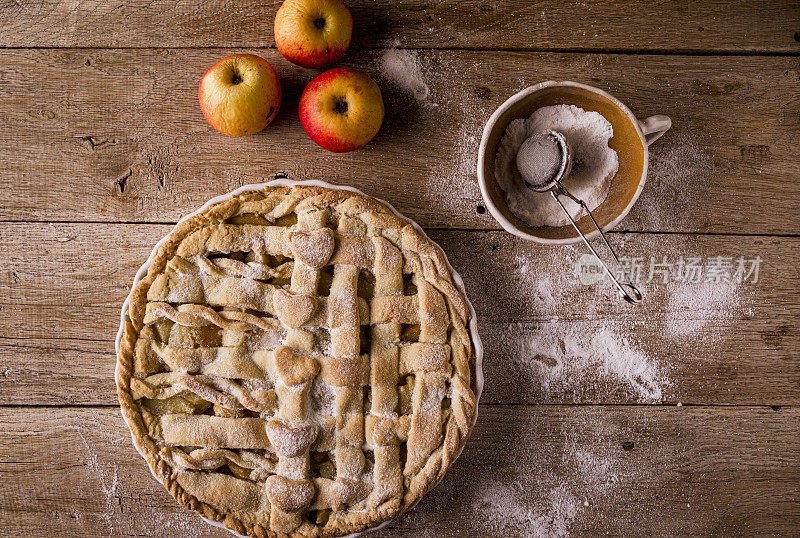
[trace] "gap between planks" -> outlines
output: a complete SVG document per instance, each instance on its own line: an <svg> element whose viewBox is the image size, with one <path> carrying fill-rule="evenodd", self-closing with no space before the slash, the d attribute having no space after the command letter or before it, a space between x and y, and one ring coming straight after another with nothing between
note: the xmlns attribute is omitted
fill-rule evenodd
<svg viewBox="0 0 800 538"><path fill-rule="evenodd" d="M605 233L624 235L628 234L635 235L676 235L722 237L753 237L776 238L800 238L800 233L778 233L716 232L694 232L662 230L637 230L615 229L613 230L604 230ZM178 221L106 221L84 220L28 220L0 219L0 224L58 224L77 225L81 224L94 225L135 225L172 226L176 225ZM503 232L503 228L468 228L431 226L423 227L425 231L440 232L455 232L478 233Z"/></svg>
<svg viewBox="0 0 800 538"><path fill-rule="evenodd" d="M646 408L688 407L700 409L745 409L770 409L776 412L786 409L800 408L800 405L790 404L726 404L704 403L683 403L679 404L666 402L652 403L623 402L619 403L597 403L563 402L521 403L479 403L479 407L490 408L537 408L542 407L593 408L613 408L617 407ZM23 409L27 410L36 409L111 409L118 408L119 404L8 404L0 403L0 409Z"/></svg>
<svg viewBox="0 0 800 538"><path fill-rule="evenodd" d="M532 48L508 47L474 47L431 47L397 46L392 48L398 50L426 51L475 52L500 52L578 54L597 54L618 55L708 57L714 56L735 57L800 57L800 51L717 50L711 49L640 49L568 47ZM276 46L266 46L244 47L211 45L163 46L43 46L12 46L0 45L0 50L18 51L33 50L93 50L116 51L132 50L143 51L174 50L213 50L223 48L246 48L253 51L266 50L277 50ZM353 46L349 50L379 51L387 49L386 45Z"/></svg>

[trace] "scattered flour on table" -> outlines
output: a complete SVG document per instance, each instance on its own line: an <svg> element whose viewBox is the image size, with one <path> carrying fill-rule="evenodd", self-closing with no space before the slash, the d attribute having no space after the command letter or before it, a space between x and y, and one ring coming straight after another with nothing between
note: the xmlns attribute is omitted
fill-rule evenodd
<svg viewBox="0 0 800 538"><path fill-rule="evenodd" d="M76 514L77 518L92 516L98 516L106 522L109 536L132 533L150 536L214 536L213 528L196 515L177 507L178 513L164 513L157 507L151 507L145 503L140 503L140 512L136 515L123 507L117 508L121 498L132 498L125 487L125 482L120 481L118 464L111 458L109 446L119 447L131 442L130 436L114 429L97 413L90 413L85 424L78 427L77 433L86 450L86 464L90 475L97 478L99 490L105 501L105 511L101 514ZM141 464L145 473L151 477L146 463L142 459ZM164 489L152 478L153 490ZM132 445L129 451L140 460ZM118 528L117 522L122 524L122 529Z"/></svg>
<svg viewBox="0 0 800 538"><path fill-rule="evenodd" d="M696 335L705 329L710 323L725 320L731 320L741 315L743 311L741 300L740 285L734 282L706 282L689 285L679 286L670 296L667 311L666 332L672 336L680 337Z"/></svg>
<svg viewBox="0 0 800 538"><path fill-rule="evenodd" d="M473 118L466 121L458 128L454 146L445 150L441 159L431 159L430 175L431 179L424 192L425 196L429 197L429 202L434 207L443 207L443 204L457 203L450 212L455 214L474 213L477 204L482 203L482 199L477 180L477 149L480 137L480 126Z"/></svg>
<svg viewBox="0 0 800 538"><path fill-rule="evenodd" d="M96 447L90 444L86 436L90 434L87 427L83 426L77 432L86 448L88 472L98 479L100 490L105 497L106 505L106 511L99 516L107 522L109 535L114 535L114 525L113 518L115 510L117 491L119 487L118 470L116 463L106 464L101 457L108 452L102 447ZM100 424L99 416L92 414L92 423ZM111 440L111 444L118 444L122 442L122 438Z"/></svg>
<svg viewBox="0 0 800 538"><path fill-rule="evenodd" d="M705 152L696 136L688 135L673 135L669 134L655 143L649 149L649 164L646 184L641 198L634 210L635 217L643 220L647 228L671 226L682 224L694 214L690 209L698 205L697 191L708 188L707 180L714 171L713 159Z"/></svg>
<svg viewBox="0 0 800 538"><path fill-rule="evenodd" d="M657 278L647 283L650 259L645 259L645 268L638 281L645 292L645 300L663 305L663 312L650 316L638 316L619 300L606 279L596 286L582 286L571 272L576 265L573 250L563 247L551 253L540 247L535 258L517 254L514 265L520 279L514 284L525 290L521 308L535 320L541 320L538 326L531 326L530 322L512 324L508 329L516 343L511 352L519 373L529 376L528 385L537 397L566 396L578 401L586 398L607 397L621 391L640 402L653 403L663 401L675 383L670 375L670 364L659 349L669 349L669 356L696 356L705 349L697 341L710 345L727 337L735 327L736 320L754 315L747 284L730 280L689 282L677 281L662 282ZM663 251L665 239L637 234L634 238L617 237L616 243L620 252L633 254L626 246L627 241L634 243L637 252L651 253ZM693 253L691 240L674 246L682 257L688 261ZM580 307L572 312L565 312L563 307L577 303ZM705 261L715 258L705 252Z"/></svg>
<svg viewBox="0 0 800 538"><path fill-rule="evenodd" d="M564 456L566 460L571 460L577 468L577 472L583 483L588 486L594 491L610 487L617 483L618 479L615 469L615 461L609 449L608 454L599 454L584 446L568 433L564 433L567 440L567 449Z"/></svg>
<svg viewBox="0 0 800 538"><path fill-rule="evenodd" d="M695 337L701 336L706 343L722 338L729 333L731 325L736 319L753 315L752 303L748 300L755 288L748 289L753 283L741 283L731 278L707 280L710 275L706 272L694 281L662 281L657 275L650 283L646 282L649 267L645 266L640 278L646 295L650 295L664 305L665 313L652 321L658 324L652 325L655 335L665 337L677 343L691 342L693 352L697 353ZM676 261L681 257L687 265L694 258L700 268L707 271L716 254L731 254L735 264L736 253L710 253L696 250L690 238L679 244L676 239L668 241L677 252L667 260L677 267ZM663 257L659 254L664 248L665 240L651 235L637 234L632 238L620 237L618 241L619 249L624 253L629 239L638 251L653 254L655 263ZM650 263L649 258L645 258L645 265Z"/></svg>
<svg viewBox="0 0 800 538"><path fill-rule="evenodd" d="M452 534L453 524L461 525L461 535L494 537L517 536L550 537L565 537L570 535L584 514L589 515L588 507L613 504L615 491L629 486L627 477L632 475L627 462L620 458L619 429L601 410L585 408L570 414L569 425L559 425L536 415L521 415L517 420L521 439L510 436L485 458L495 458L499 465L472 465L458 470L469 474L464 479L448 478L415 509L400 519L398 527L420 538L430 538ZM531 452L531 459L524 465L512 465L520 455Z"/></svg>
<svg viewBox="0 0 800 538"><path fill-rule="evenodd" d="M572 277L556 270L545 273L539 269L540 264L551 267L571 266L577 259L577 249L573 246L565 246L556 250L550 249L537 253L536 264L524 256L516 255L514 259L514 266L521 279L516 284L525 290L522 308L537 318L544 318L555 322L559 317L559 304L566 299L562 297L564 289L572 284L568 280Z"/></svg>
<svg viewBox="0 0 800 538"><path fill-rule="evenodd" d="M444 171L440 168L438 160L431 160L437 166L431 166L428 173L431 179L420 194L420 199L432 207L440 208L442 214L473 214L477 205L482 200L476 177L476 156L477 138L473 135L466 135L456 140L456 147L451 150L450 155L444 156L443 160L445 164Z"/></svg>
<svg viewBox="0 0 800 538"><path fill-rule="evenodd" d="M537 279L532 290L531 290L536 301L541 304L549 306L552 306L556 304L556 299L553 293L554 287L554 283L551 277L545 275L544 277Z"/></svg>
<svg viewBox="0 0 800 538"><path fill-rule="evenodd" d="M612 389L614 385L620 385L642 402L652 403L663 401L663 388L671 384L664 367L654 358L645 353L627 337L621 335L610 326L602 326L594 330L589 330L583 324L577 329L571 327L569 323L561 323L553 333L541 329L525 340L520 360L527 362L544 393L573 392L576 398L593 386Z"/></svg>
<svg viewBox="0 0 800 538"><path fill-rule="evenodd" d="M648 184L651 180L662 185L672 191L682 190L703 179L713 167L713 162L711 158L701 147L697 139L688 134L676 135L668 148L661 148L655 145L650 151L650 161L648 171ZM694 196L690 189L687 193ZM658 144L666 143L659 140Z"/></svg>
<svg viewBox="0 0 800 538"><path fill-rule="evenodd" d="M454 154L455 161L452 168L452 177L448 183L452 185L457 181L468 180L470 185L469 192L471 197L476 197L480 199L480 192L477 183L469 180L477 175L477 149L479 142L478 135L469 133L474 133L479 132L479 127L472 128L466 127L461 130L462 134L459 138ZM448 181L445 177L442 181Z"/></svg>
<svg viewBox="0 0 800 538"><path fill-rule="evenodd" d="M396 48L391 48L384 51L380 59L380 65L382 76L397 87L408 92L416 99L421 102L426 101L430 95L430 90L424 78L420 61L418 55L415 51Z"/></svg>
<svg viewBox="0 0 800 538"><path fill-rule="evenodd" d="M490 112L480 107L472 108L472 102L465 103L460 99L441 95L438 99L443 104L450 104L457 99L459 103L459 117L463 119L459 126L453 125L448 133L453 136L454 143L451 147L441 146L437 151L436 158L430 158L432 179L425 195L430 197L431 203L438 204L452 200L458 200L462 202L452 210L463 215L464 210L473 211L481 197L477 182L476 166L478 146L483 125ZM400 41L394 41L391 48L383 50L378 60L381 76L393 87L407 93L424 109L439 106L440 102L432 102L430 87L426 80L426 73L435 74L433 66L423 66L417 51L398 48ZM453 71L458 71L457 66L453 66ZM468 201L466 208L462 201ZM463 108L470 105L469 111Z"/></svg>
<svg viewBox="0 0 800 538"><path fill-rule="evenodd" d="M530 312L536 317L547 321L530 332L526 323L514 323L508 329L510 333L524 336L515 338L519 343L513 358L521 368L529 373L539 392L543 394L572 393L574 399L578 400L589 394L600 392L607 393L622 389L640 402L653 403L663 401L664 389L672 384L665 365L642 348L623 323L613 323L606 313L597 313L599 306L615 308L617 297L608 291L595 288L585 288L589 293L580 296L584 316L594 318L591 323L560 318L560 306L577 295L576 280L564 269L573 266L577 250L568 246L553 251L553 255L540 254L535 261L519 255L515 257L516 270L522 278L521 284L529 298ZM551 267L551 273L541 273L541 266Z"/></svg>
<svg viewBox="0 0 800 538"><path fill-rule="evenodd" d="M568 486L562 484L544 493L545 501L544 506L532 507L525 499L527 490L519 483L509 485L497 482L485 484L484 494L478 502L478 513L496 514L489 530L493 535L499 535L505 532L525 529L532 537L568 537L569 530L583 502L571 492Z"/></svg>
<svg viewBox="0 0 800 538"><path fill-rule="evenodd" d="M205 521L197 515L186 511L174 513L164 513L154 510L152 514L148 514L149 519L143 527L149 536L162 536L166 537L183 536L191 536L197 538L201 536L218 536L220 533L216 527ZM221 535L227 535L227 532L222 532ZM183 510L178 505L176 509Z"/></svg>
<svg viewBox="0 0 800 538"><path fill-rule="evenodd" d="M591 448L580 442L573 431L561 430L562 452L553 462L554 466L535 476L519 474L513 482L503 482L490 478L481 483L480 496L476 503L477 513L499 514L503 517L485 518L490 535L511 535L522 530L529 536L540 537L566 537L582 509L611 495L618 484L616 468L617 462L611 449L599 444L592 444Z"/></svg>

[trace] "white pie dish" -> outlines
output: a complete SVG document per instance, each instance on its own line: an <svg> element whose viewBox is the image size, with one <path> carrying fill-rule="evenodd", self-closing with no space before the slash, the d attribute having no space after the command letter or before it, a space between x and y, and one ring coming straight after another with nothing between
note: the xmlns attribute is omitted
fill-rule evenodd
<svg viewBox="0 0 800 538"><path fill-rule="evenodd" d="M473 428L477 417L477 406L483 387L483 375L482 368L483 348L478 334L476 316L474 308L467 297L462 279L452 267L441 248L436 244L442 255L453 278L455 286L461 291L470 313L470 319L469 323L471 338L475 351L475 376L474 389L476 400L476 407L471 424ZM262 190L266 187L286 187L297 186L319 187L349 191L362 196L368 196L354 188L334 185L321 181L298 181L286 179L279 179L260 184L245 185L225 195L216 197L208 201L200 208L190 214L183 217L178 224L188 219L214 205L246 192ZM151 254L134 276L133 287L141 280L146 273L156 253L167 238L169 233L155 245ZM120 329L117 334L115 345L116 350L119 354L121 340L123 335L130 298L126 298L122 307ZM400 214L389 204L383 200L377 199L394 213L398 217L412 225L424 238L428 237L420 226ZM383 527L396 519L392 519L363 532L368 532ZM143 457L145 456L135 437L133 437L134 445ZM205 519L208 523L230 530L218 523ZM115 377L119 378L119 364L115 372ZM355 536L361 533L356 533L347 536Z"/></svg>

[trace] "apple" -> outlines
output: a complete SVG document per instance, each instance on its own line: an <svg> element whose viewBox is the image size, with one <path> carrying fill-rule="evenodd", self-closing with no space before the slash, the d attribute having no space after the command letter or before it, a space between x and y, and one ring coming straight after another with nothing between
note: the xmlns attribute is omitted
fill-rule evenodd
<svg viewBox="0 0 800 538"><path fill-rule="evenodd" d="M277 47L281 54L289 61L303 67L320 68L337 61L344 55L349 46L352 34L353 20L350 12L341 0L285 0L276 14L274 26L274 34Z"/></svg>
<svg viewBox="0 0 800 538"><path fill-rule="evenodd" d="M219 132L232 136L241 136L258 132L264 129L277 115L282 99L282 93L279 79L274 69L268 61L258 56L247 54L235 54L221 59L209 68L202 77L199 88L199 100L202 111L209 124Z"/></svg>
<svg viewBox="0 0 800 538"><path fill-rule="evenodd" d="M360 148L372 139L380 129L384 116L384 103L379 87L370 77L353 69L335 68L324 72L312 80L305 88L300 98L299 113L303 127L312 140L322 147L333 152L346 152Z"/></svg>

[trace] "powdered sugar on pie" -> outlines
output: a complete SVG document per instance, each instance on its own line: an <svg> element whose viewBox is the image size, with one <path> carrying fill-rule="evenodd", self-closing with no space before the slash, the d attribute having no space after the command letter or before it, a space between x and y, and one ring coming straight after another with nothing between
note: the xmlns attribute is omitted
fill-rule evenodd
<svg viewBox="0 0 800 538"><path fill-rule="evenodd" d="M475 353L466 303L437 247L378 201L346 191L303 187L270 187L230 198L179 223L153 257L147 274L133 288L118 354L118 392L124 416L153 473L184 506L243 535L343 535L374 526L411 506L442 476L465 443L472 426L476 403Z"/></svg>

